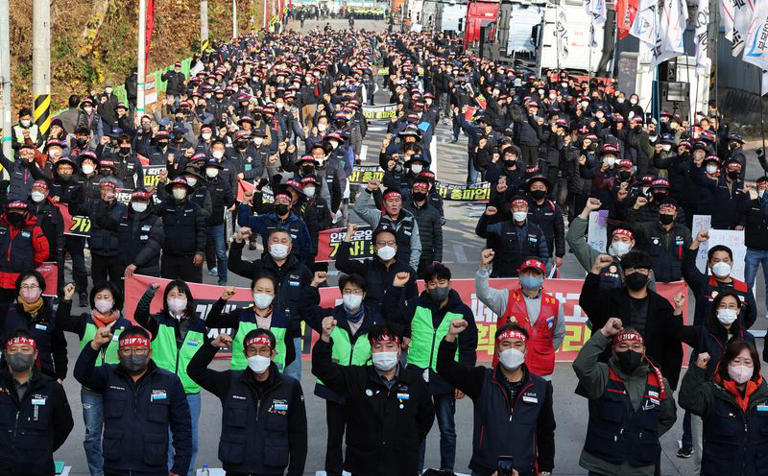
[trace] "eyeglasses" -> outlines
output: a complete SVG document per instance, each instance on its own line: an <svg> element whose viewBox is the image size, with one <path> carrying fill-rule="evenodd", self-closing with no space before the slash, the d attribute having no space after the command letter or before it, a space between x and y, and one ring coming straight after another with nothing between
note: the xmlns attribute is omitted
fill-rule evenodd
<svg viewBox="0 0 768 476"><path fill-rule="evenodd" d="M130 348L119 349L119 353L125 355L130 355L132 354L140 356L146 355L148 353L149 349L145 347L134 347L132 348L128 347Z"/></svg>
<svg viewBox="0 0 768 476"><path fill-rule="evenodd" d="M23 290L33 290L40 289L40 286L35 284L36 285L22 285L20 288Z"/></svg>

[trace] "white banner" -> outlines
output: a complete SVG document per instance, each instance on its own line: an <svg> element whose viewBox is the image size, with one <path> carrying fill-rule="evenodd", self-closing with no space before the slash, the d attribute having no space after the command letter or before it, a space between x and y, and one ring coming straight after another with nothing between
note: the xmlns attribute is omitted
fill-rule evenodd
<svg viewBox="0 0 768 476"><path fill-rule="evenodd" d="M734 28L731 53L734 58L743 52L746 40L750 28L750 24L753 18L754 6L752 0L733 0L733 22Z"/></svg>
<svg viewBox="0 0 768 476"><path fill-rule="evenodd" d="M635 20L630 29L630 34L640 40L641 42L655 47L657 35L656 31L658 20L657 5L655 0L640 0L638 9Z"/></svg>
<svg viewBox="0 0 768 476"><path fill-rule="evenodd" d="M745 38L744 45L745 45L742 59L746 62L750 63L764 70L768 68L768 2L764 2L759 3L754 11Z"/></svg>
<svg viewBox="0 0 768 476"><path fill-rule="evenodd" d="M654 57L653 64L656 65L667 60L684 54L683 36L686 26L688 15L685 0L665 0L663 4L660 20L656 45L654 49Z"/></svg>
<svg viewBox="0 0 768 476"><path fill-rule="evenodd" d="M593 48L598 47L598 35L603 35L604 26L607 18L607 12L605 0L585 0L584 4L587 15L591 18L590 27L589 46Z"/></svg>
<svg viewBox="0 0 768 476"><path fill-rule="evenodd" d="M719 20L724 29L724 35L727 40L733 41L733 31L734 27L733 10L733 0L720 0L720 16Z"/></svg>
<svg viewBox="0 0 768 476"><path fill-rule="evenodd" d="M707 54L708 40L708 26L710 18L709 4L709 0L699 0L697 10L695 21L695 31L694 36L696 60L696 72L697 76L708 76L710 71L711 61Z"/></svg>
<svg viewBox="0 0 768 476"><path fill-rule="evenodd" d="M746 250L744 243L744 231L712 229L709 229L709 240L700 244L696 260L697 268L703 273L709 274L707 268L707 258L708 250L717 245L724 245L731 249L733 256L733 263L730 276L739 280L744 281L744 274Z"/></svg>
<svg viewBox="0 0 768 476"><path fill-rule="evenodd" d="M607 224L608 210L590 211L588 226L587 242L590 247L601 253L605 253L608 245L607 240Z"/></svg>

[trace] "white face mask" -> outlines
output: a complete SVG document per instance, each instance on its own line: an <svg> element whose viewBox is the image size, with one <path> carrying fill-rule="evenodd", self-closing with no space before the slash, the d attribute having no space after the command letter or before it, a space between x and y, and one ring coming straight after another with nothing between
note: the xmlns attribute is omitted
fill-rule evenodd
<svg viewBox="0 0 768 476"><path fill-rule="evenodd" d="M706 172L711 175L713 175L717 173L718 169L717 165L707 165L706 168Z"/></svg>
<svg viewBox="0 0 768 476"><path fill-rule="evenodd" d="M610 167L614 166L616 161L616 158L612 156L605 156L602 162Z"/></svg>
<svg viewBox="0 0 768 476"><path fill-rule="evenodd" d="M751 379L754 371L753 367L748 367L744 365L738 365L730 364L728 367L728 374L731 379L738 384L743 384Z"/></svg>
<svg viewBox="0 0 768 476"><path fill-rule="evenodd" d="M604 117L604 113L602 111L598 111L598 113L597 111L595 115L599 120L599 118L603 118Z"/></svg>
<svg viewBox="0 0 768 476"><path fill-rule="evenodd" d="M630 100L630 104L635 105L636 105L638 101L636 100L638 99L632 98Z"/></svg>
<svg viewBox="0 0 768 476"><path fill-rule="evenodd" d="M264 293L254 293L253 298L255 306L259 309L267 309L271 304L275 296Z"/></svg>
<svg viewBox="0 0 768 476"><path fill-rule="evenodd" d="M114 304L112 300L104 299L96 299L94 302L95 309L99 312L103 314L108 312L112 309Z"/></svg>
<svg viewBox="0 0 768 476"><path fill-rule="evenodd" d="M284 244L277 243L270 245L269 250L270 255L275 259L285 259L288 255L288 246Z"/></svg>
<svg viewBox="0 0 768 476"><path fill-rule="evenodd" d="M306 196L311 198L312 197L315 195L316 188L314 187L306 187L308 188L304 188L304 193Z"/></svg>
<svg viewBox="0 0 768 476"><path fill-rule="evenodd" d="M549 94L549 96L548 96L550 100L555 100L556 98L556 94Z"/></svg>
<svg viewBox="0 0 768 476"><path fill-rule="evenodd" d="M208 167L210 168L206 168L205 172L207 177L209 178L213 178L217 177L219 173L219 169L212 167Z"/></svg>
<svg viewBox="0 0 768 476"><path fill-rule="evenodd" d="M86 114L90 115L93 109L91 108L93 107L84 107L83 109Z"/></svg>
<svg viewBox="0 0 768 476"><path fill-rule="evenodd" d="M212 157L218 160L220 160L224 155L224 151L218 150L214 150L216 151L212 151Z"/></svg>
<svg viewBox="0 0 768 476"><path fill-rule="evenodd" d="M325 124L319 124L318 123L317 128L319 132L325 132L323 131L327 130L327 125Z"/></svg>
<svg viewBox="0 0 768 476"><path fill-rule="evenodd" d="M30 196L34 202L38 203L42 202L45 198L46 196L45 194L40 192L34 191L35 192L31 192Z"/></svg>
<svg viewBox="0 0 768 476"><path fill-rule="evenodd" d="M113 90L111 89L113 88L106 88L105 90L106 94L111 94Z"/></svg>
<svg viewBox="0 0 768 476"><path fill-rule="evenodd" d="M51 158L55 158L60 155L61 155L61 151L57 149L50 149L48 152L48 156Z"/></svg>
<svg viewBox="0 0 768 476"><path fill-rule="evenodd" d="M524 353L517 349L510 348L502 351L499 355L499 361L505 369L509 371L513 371L519 368L524 362L525 357Z"/></svg>
<svg viewBox="0 0 768 476"><path fill-rule="evenodd" d="M662 146L662 150L667 152L671 150L671 144L663 144Z"/></svg>
<svg viewBox="0 0 768 476"><path fill-rule="evenodd" d="M131 206L134 211L138 213L142 213L147 210L148 206L148 202L137 201L135 202L131 202Z"/></svg>
<svg viewBox="0 0 768 476"><path fill-rule="evenodd" d="M26 128L31 126L31 120L21 120L20 122L22 126Z"/></svg>
<svg viewBox="0 0 768 476"><path fill-rule="evenodd" d="M513 212L513 220L517 222L522 222L526 220L527 218L527 212L525 211L519 211L517 212Z"/></svg>
<svg viewBox="0 0 768 476"><path fill-rule="evenodd" d="M283 109L284 107L284 103L276 103L275 105L277 109Z"/></svg>
<svg viewBox="0 0 768 476"><path fill-rule="evenodd" d="M353 311L357 311L360 307L363 299L362 295L350 294L343 294L343 300L344 306L349 310Z"/></svg>
<svg viewBox="0 0 768 476"><path fill-rule="evenodd" d="M92 165L86 164L82 166L82 171L84 174L89 175L93 173L94 171L94 166Z"/></svg>
<svg viewBox="0 0 768 476"><path fill-rule="evenodd" d="M725 326L729 326L737 319L738 315L738 311L734 309L717 309L717 318L719 322Z"/></svg>
<svg viewBox="0 0 768 476"><path fill-rule="evenodd" d="M258 355L247 357L248 367L255 373L260 375L264 373L269 367L271 363L271 359L270 358Z"/></svg>
<svg viewBox="0 0 768 476"><path fill-rule="evenodd" d="M172 190L172 195L174 199L178 200L182 200L186 197L187 191L184 189L180 188L176 188Z"/></svg>
<svg viewBox="0 0 768 476"><path fill-rule="evenodd" d="M415 164L411 166L411 169L414 174L419 174L423 170L423 166L419 164Z"/></svg>
<svg viewBox="0 0 768 476"><path fill-rule="evenodd" d="M628 252L629 252L631 248L631 244L623 241L615 241L611 243L611 244L608 250L609 255L619 258L623 256Z"/></svg>
<svg viewBox="0 0 768 476"><path fill-rule="evenodd" d="M259 137L258 137L254 139L254 141L255 145L259 146L260 145L263 143L263 138Z"/></svg>
<svg viewBox="0 0 768 476"><path fill-rule="evenodd" d="M201 135L202 139L207 141L207 140L211 139L212 135L211 133L202 133Z"/></svg>
<svg viewBox="0 0 768 476"><path fill-rule="evenodd" d="M626 98L620 97L618 98L617 99L617 103L622 104L624 103L625 99Z"/></svg>
<svg viewBox="0 0 768 476"><path fill-rule="evenodd" d="M758 197L762 198L765 192L765 190L764 189L760 189L757 191Z"/></svg>
<svg viewBox="0 0 768 476"><path fill-rule="evenodd" d="M724 278L730 275L731 270L731 266L727 263L721 261L712 266L712 271L713 275L719 278Z"/></svg>
<svg viewBox="0 0 768 476"><path fill-rule="evenodd" d="M371 354L372 362L375 368L380 371L384 372L388 371L392 369L397 365L398 359L398 353L395 351L383 351L381 352L374 352Z"/></svg>
<svg viewBox="0 0 768 476"><path fill-rule="evenodd" d="M197 182L197 179L198 178L189 176L190 177L185 177L186 180L188 184L189 185L193 187L195 186Z"/></svg>
<svg viewBox="0 0 768 476"><path fill-rule="evenodd" d="M585 101L583 101L580 103L582 108L585 109L589 106L589 102Z"/></svg>
<svg viewBox="0 0 768 476"><path fill-rule="evenodd" d="M176 314L180 313L186 309L187 303L186 298L169 298L167 304L168 309L172 314Z"/></svg>
<svg viewBox="0 0 768 476"><path fill-rule="evenodd" d="M377 250L377 255L384 261L388 261L392 259L396 254L396 248L389 246L383 246Z"/></svg>

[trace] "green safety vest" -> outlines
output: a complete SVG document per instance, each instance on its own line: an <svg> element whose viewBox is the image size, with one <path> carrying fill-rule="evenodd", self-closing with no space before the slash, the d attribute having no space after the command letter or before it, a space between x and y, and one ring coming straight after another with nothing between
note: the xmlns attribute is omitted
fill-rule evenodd
<svg viewBox="0 0 768 476"><path fill-rule="evenodd" d="M436 330L433 325L432 312L428 309L418 305L411 323L411 340L407 360L407 364L422 368L430 368L436 372L436 366L439 344L447 334L452 320L459 318L463 318L463 315L455 313L447 312L440 323ZM458 362L458 348L455 358Z"/></svg>
<svg viewBox="0 0 768 476"><path fill-rule="evenodd" d="M124 329L120 328L114 331L112 339L106 347L101 346L100 357L96 361L95 366L98 367L104 364L119 364L118 347L119 347L118 342L119 336ZM79 347L80 351L94 339L98 329L96 325L91 322L87 322L86 324L84 333L81 339Z"/></svg>
<svg viewBox="0 0 768 476"><path fill-rule="evenodd" d="M156 336L152 342L152 358L158 367L176 374L180 378L186 394L195 394L200 392L200 387L187 375L187 366L191 359L202 346L205 341L205 334L190 329L187 333L180 350L177 346L175 331L174 327L160 324Z"/></svg>
<svg viewBox="0 0 768 476"><path fill-rule="evenodd" d="M358 337L353 346L352 344L349 332L345 329L336 326L331 334L332 344L332 360L342 366L348 366L353 365L358 366L371 365L371 347L367 336L362 336ZM318 378L317 382L324 385Z"/></svg>
<svg viewBox="0 0 768 476"><path fill-rule="evenodd" d="M238 331L234 337L232 347L231 370L244 370L247 366L247 359L244 352L244 338L250 331L259 328L257 323L240 321L238 324ZM276 340L276 353L273 361L277 366L280 373L285 369L286 353L285 339L286 329L274 326L266 330L271 331ZM295 357L300 359L300 356Z"/></svg>

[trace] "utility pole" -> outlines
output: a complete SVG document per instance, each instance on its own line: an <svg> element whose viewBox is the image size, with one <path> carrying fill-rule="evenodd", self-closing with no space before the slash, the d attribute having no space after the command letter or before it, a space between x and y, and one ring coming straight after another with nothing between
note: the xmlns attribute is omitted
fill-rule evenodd
<svg viewBox="0 0 768 476"><path fill-rule="evenodd" d="M11 160L13 159L11 138L12 132L12 124L11 120L12 114L11 91L11 56L10 45L9 22L10 13L9 0L0 0L0 86L2 89L2 116L0 124L2 128L2 151L5 157Z"/></svg>
<svg viewBox="0 0 768 476"><path fill-rule="evenodd" d="M232 17L233 21L232 28L232 37L233 39L237 38L238 34L237 11L237 0L232 0Z"/></svg>
<svg viewBox="0 0 768 476"><path fill-rule="evenodd" d="M51 43L50 26L50 5L48 0L33 0L33 97L33 114L34 120L39 129L39 133L43 136L47 136L50 124L50 91L50 47Z"/></svg>
<svg viewBox="0 0 768 476"><path fill-rule="evenodd" d="M208 17L208 0L201 0L200 7L200 21L201 27L200 36L201 52L205 52L209 47L209 40Z"/></svg>
<svg viewBox="0 0 768 476"><path fill-rule="evenodd" d="M138 59L137 70L137 107L136 122L138 123L140 119L145 113L145 94L146 60L145 56L146 36L146 0L139 0L138 38L138 48L137 55Z"/></svg>

